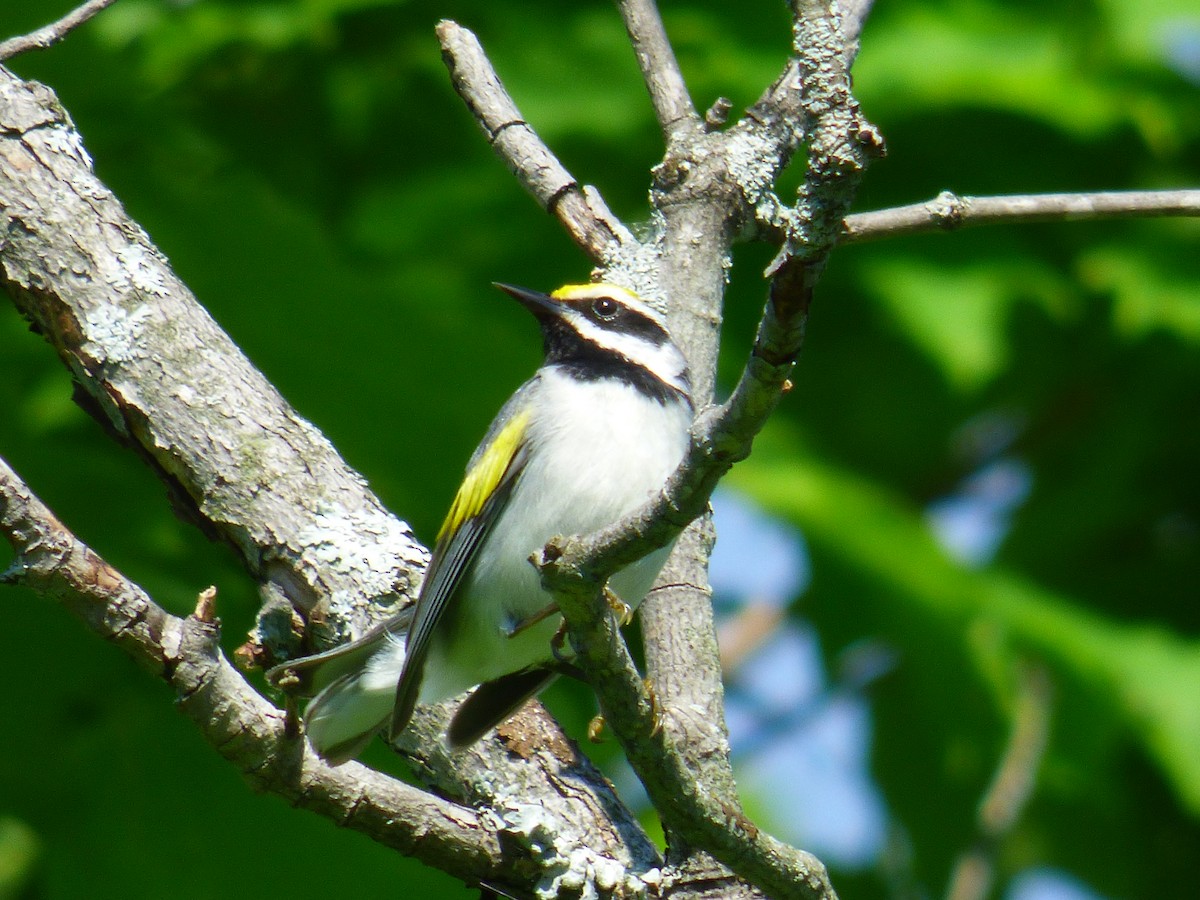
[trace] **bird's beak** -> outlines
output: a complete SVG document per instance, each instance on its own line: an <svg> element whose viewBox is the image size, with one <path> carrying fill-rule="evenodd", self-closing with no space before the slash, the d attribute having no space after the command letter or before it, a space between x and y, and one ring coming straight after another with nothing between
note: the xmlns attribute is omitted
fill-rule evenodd
<svg viewBox="0 0 1200 900"><path fill-rule="evenodd" d="M494 282L495 286L517 300L523 305L541 321L551 318L559 318L562 314L562 307L560 303L547 294L511 285Z"/></svg>

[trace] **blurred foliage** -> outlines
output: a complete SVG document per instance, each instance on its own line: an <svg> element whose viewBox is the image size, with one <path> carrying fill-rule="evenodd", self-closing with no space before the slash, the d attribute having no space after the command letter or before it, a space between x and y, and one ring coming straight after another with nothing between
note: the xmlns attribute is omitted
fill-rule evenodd
<svg viewBox="0 0 1200 900"><path fill-rule="evenodd" d="M909 852L907 879L939 894L1007 738L1016 661L1044 659L1057 684L1053 736L1037 794L1002 855L1002 879L1033 863L1064 867L1106 895L1190 897L1200 819L1200 222L1172 220L986 229L845 248L834 255L815 306L795 390L733 482L804 529L813 553L814 585L798 604L833 653L869 636L898 650L898 669L872 687L875 772ZM218 320L297 407L324 430L390 505L427 537L433 534L467 456L497 407L539 360L532 326L487 286L493 279L546 287L586 277L587 263L503 170L449 88L431 28L444 16L476 29L523 110L578 177L598 185L620 215L643 220L648 173L661 148L621 25L610 4L449 0L442 5L361 0L122 0L61 45L13 60L12 69L52 85L79 126L99 171ZM7 698L0 733L0 896L41 897L191 897L372 895L465 896L451 880L269 798L255 797L170 707L167 690L50 605L12 589L3 594L8 649L0 663ZM890 144L859 196L862 209L925 200L943 189L974 193L1160 188L1200 183L1200 17L1193 0L924 0L879 6L868 23L855 76L859 98ZM70 403L68 376L10 308L0 307L0 451L76 532L177 612L215 582L230 647L253 621L255 589L228 554L171 517L158 482ZM784 5L670 1L663 10L698 107L724 94L745 107L780 68L789 44ZM972 568L950 558L933 540L922 509L1000 456L1027 465L1033 484L993 562ZM740 248L728 296L723 381L734 378L761 303L766 247ZM23 33L64 13L74 0L29 0L0 10L0 35ZM886 896L895 887L895 859L870 872L834 872L846 897ZM586 692L567 686L553 694L570 723L586 722Z"/></svg>

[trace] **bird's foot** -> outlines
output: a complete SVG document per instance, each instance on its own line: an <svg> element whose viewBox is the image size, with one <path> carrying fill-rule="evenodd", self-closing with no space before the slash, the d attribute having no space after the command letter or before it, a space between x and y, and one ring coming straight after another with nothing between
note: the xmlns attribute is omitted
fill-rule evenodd
<svg viewBox="0 0 1200 900"><path fill-rule="evenodd" d="M606 585L604 589L605 600L616 617L620 627L624 627L632 621L633 615L632 607L626 603L619 597Z"/></svg>

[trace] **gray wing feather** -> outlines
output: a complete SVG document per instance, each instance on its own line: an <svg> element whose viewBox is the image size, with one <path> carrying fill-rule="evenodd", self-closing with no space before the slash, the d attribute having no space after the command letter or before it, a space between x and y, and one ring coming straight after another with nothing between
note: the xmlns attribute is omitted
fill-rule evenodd
<svg viewBox="0 0 1200 900"><path fill-rule="evenodd" d="M479 548L505 507L527 461L529 447L522 445L514 455L498 485L477 515L464 522L453 535L448 536L435 547L416 607L412 625L408 633L405 662L399 679L389 736L394 740L407 724L415 707L432 636L457 597L458 590ZM499 413L468 464L469 472L516 409L523 408L538 382L536 375L512 396Z"/></svg>

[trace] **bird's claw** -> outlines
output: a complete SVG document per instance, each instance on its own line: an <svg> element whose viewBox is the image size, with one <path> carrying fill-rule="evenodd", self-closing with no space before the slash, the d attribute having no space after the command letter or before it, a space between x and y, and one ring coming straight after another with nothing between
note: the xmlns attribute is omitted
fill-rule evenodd
<svg viewBox="0 0 1200 900"><path fill-rule="evenodd" d="M655 691L649 678L644 678L643 683L646 690L652 719L652 724L650 732L651 737L657 736L662 730L665 716L663 710L659 705Z"/></svg>
<svg viewBox="0 0 1200 900"><path fill-rule="evenodd" d="M596 744L601 743L603 739L603 733L605 726L605 718L602 714L598 714L589 721L587 728L587 737L590 742Z"/></svg>
<svg viewBox="0 0 1200 900"><path fill-rule="evenodd" d="M606 602L616 617L620 627L625 627L632 621L633 615L633 608L619 597L606 585L604 589L604 594Z"/></svg>

